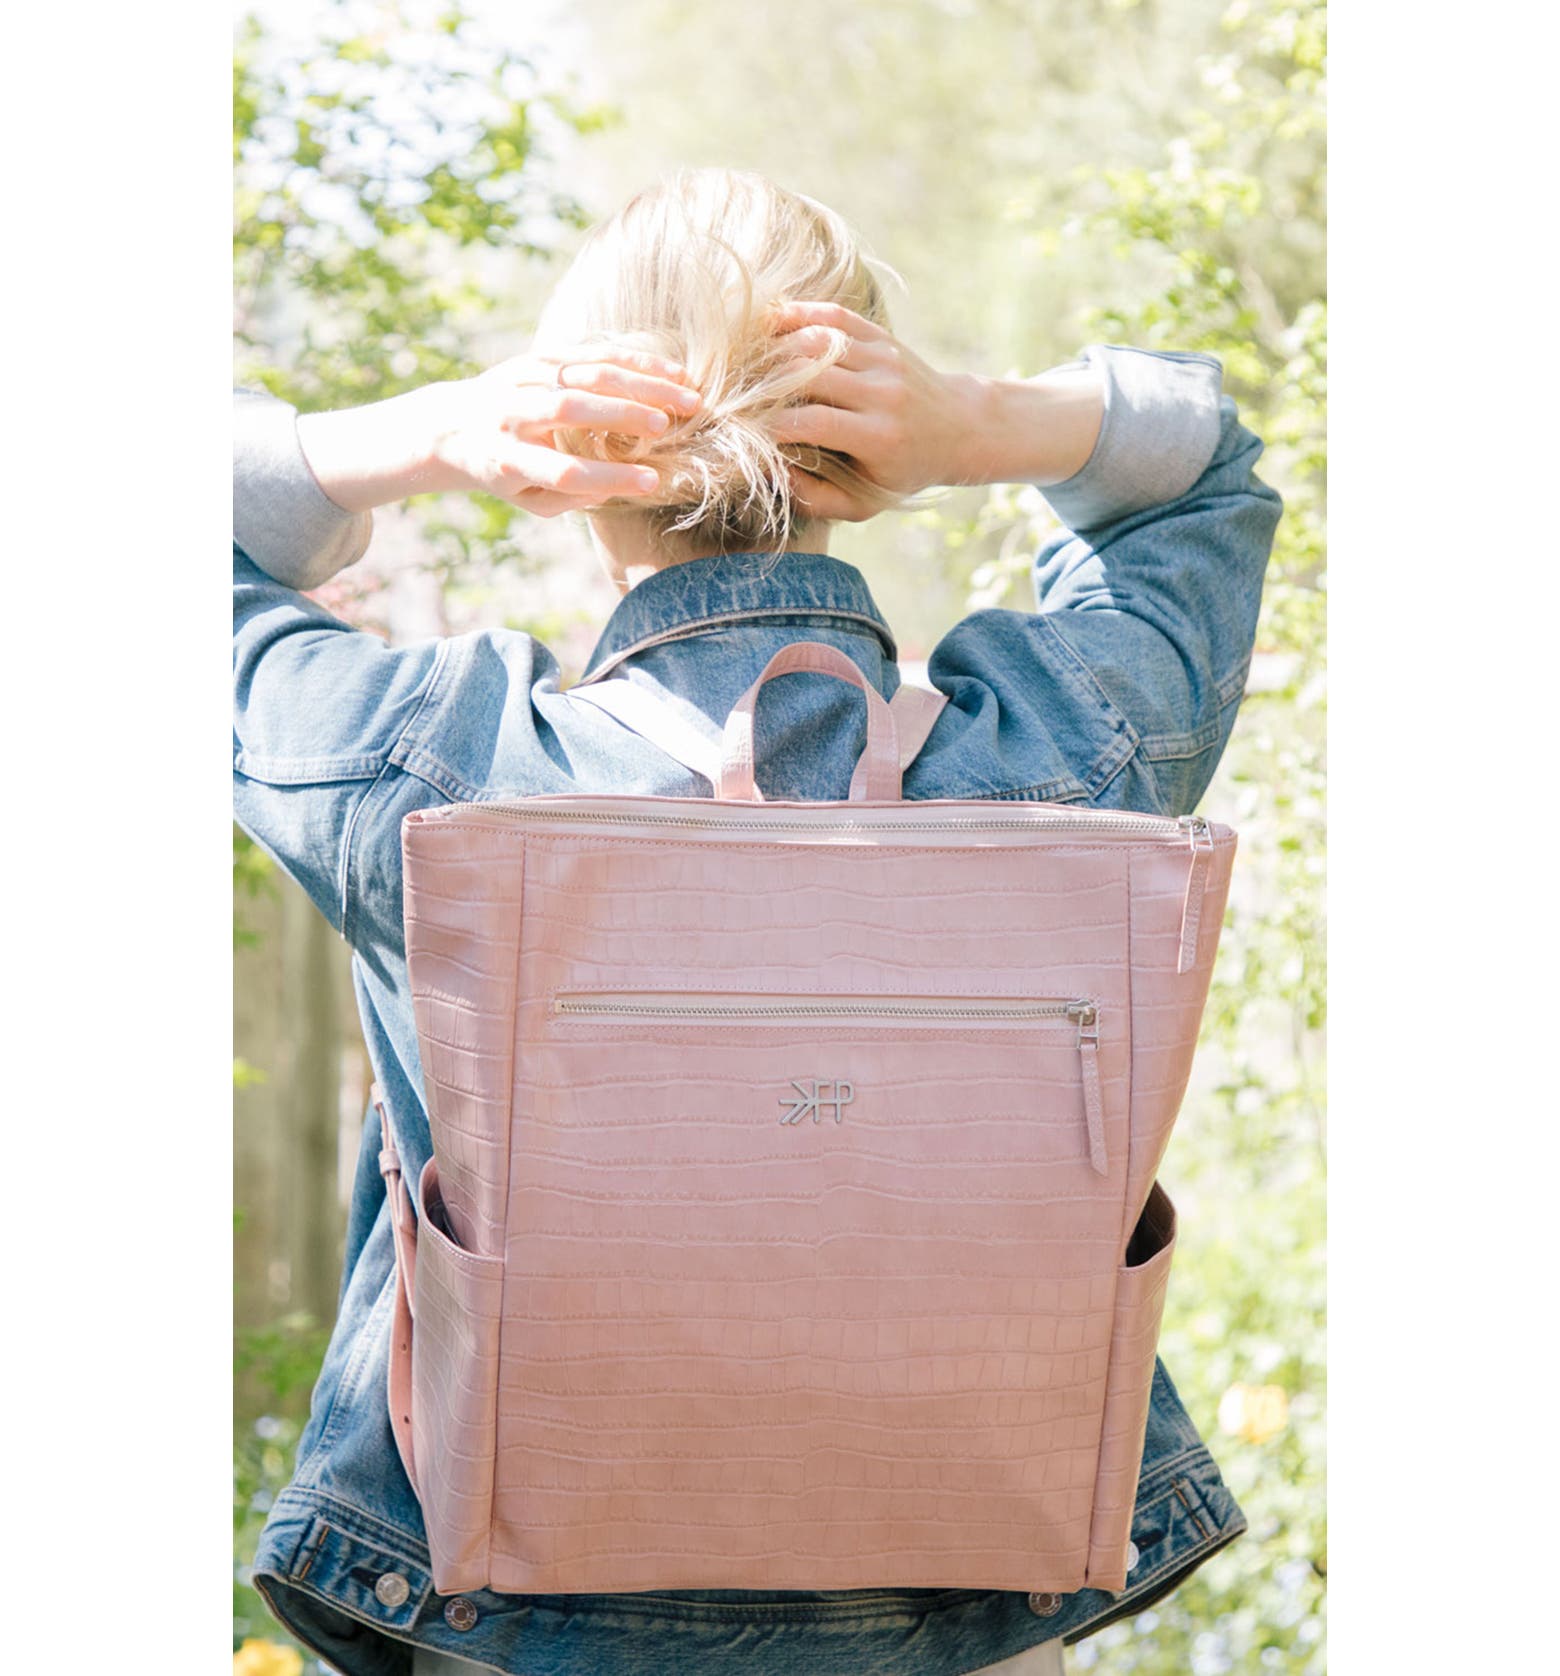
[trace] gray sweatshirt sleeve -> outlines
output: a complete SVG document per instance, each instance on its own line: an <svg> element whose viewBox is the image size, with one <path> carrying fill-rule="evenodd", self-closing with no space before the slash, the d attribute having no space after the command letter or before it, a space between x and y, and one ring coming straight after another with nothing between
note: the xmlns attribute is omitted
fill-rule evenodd
<svg viewBox="0 0 1560 1676"><path fill-rule="evenodd" d="M1113 345L1089 345L1069 367L1091 366L1103 375L1105 409L1101 429L1090 458L1073 477L1040 490L1056 514L1068 528L1082 532L1179 497L1193 485L1211 461L1220 438L1222 366L1214 356L1188 352L1158 352Z"/></svg>
<svg viewBox="0 0 1560 1676"><path fill-rule="evenodd" d="M235 389L233 495L234 543L262 570L276 580L301 591L317 587L360 558L368 546L373 526L372 512L350 513L337 506L323 491L308 464L296 434L297 412L291 405L259 389Z"/></svg>

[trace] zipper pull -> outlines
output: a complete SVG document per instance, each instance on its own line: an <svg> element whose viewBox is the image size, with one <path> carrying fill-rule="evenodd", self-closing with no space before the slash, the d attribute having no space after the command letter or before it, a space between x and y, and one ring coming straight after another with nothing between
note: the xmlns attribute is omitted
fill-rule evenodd
<svg viewBox="0 0 1560 1676"><path fill-rule="evenodd" d="M1103 1102L1098 1071L1098 1009L1092 1001L1078 1001L1068 1007L1068 1015L1077 1021L1079 1050L1085 1111L1088 1129L1091 1167L1101 1176L1108 1173L1104 1123Z"/></svg>
<svg viewBox="0 0 1560 1676"><path fill-rule="evenodd" d="M1183 904L1177 972L1184 973L1196 966L1204 895L1209 859L1214 848L1210 827L1206 817L1195 815L1180 818L1179 824L1188 832L1190 844L1190 860Z"/></svg>

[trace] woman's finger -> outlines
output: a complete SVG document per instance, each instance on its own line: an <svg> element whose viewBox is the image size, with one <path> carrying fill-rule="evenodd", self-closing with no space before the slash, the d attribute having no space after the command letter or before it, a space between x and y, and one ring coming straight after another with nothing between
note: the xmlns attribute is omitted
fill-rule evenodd
<svg viewBox="0 0 1560 1676"><path fill-rule="evenodd" d="M777 440L784 442L804 442L850 454L859 454L879 440L877 428L870 417L845 408L814 404L806 404L784 410L772 421L772 433Z"/></svg>
<svg viewBox="0 0 1560 1676"><path fill-rule="evenodd" d="M561 386L566 389L587 390L603 395L611 395L650 406L690 414L697 410L702 400L700 393L690 385L643 371L600 361L561 363Z"/></svg>
<svg viewBox="0 0 1560 1676"><path fill-rule="evenodd" d="M544 353L529 350L494 364L482 376L519 384L554 384L558 367L584 363L612 362L638 373L679 386L687 386L691 382L686 368L676 360L642 352L616 348L607 341L587 341L558 348L550 348Z"/></svg>
<svg viewBox="0 0 1560 1676"><path fill-rule="evenodd" d="M832 326L845 331L855 338L869 342L891 339L892 333L839 303L792 301L777 306L771 316L772 328L778 331L789 331L810 325Z"/></svg>
<svg viewBox="0 0 1560 1676"><path fill-rule="evenodd" d="M576 362L611 363L679 385L689 385L691 381L687 369L677 360L648 353L618 348L604 340L588 340L571 349L553 354L548 357L552 361L571 364Z"/></svg>
<svg viewBox="0 0 1560 1676"><path fill-rule="evenodd" d="M516 505L532 515L545 518L555 517L568 512L592 510L594 503L591 498L566 495L553 490L537 489L526 489L512 497Z"/></svg>
<svg viewBox="0 0 1560 1676"><path fill-rule="evenodd" d="M570 388L546 393L539 412L529 399L517 404L521 409L505 420L504 428L524 438L528 432L574 429L650 438L663 436L674 421L661 407Z"/></svg>
<svg viewBox="0 0 1560 1676"><path fill-rule="evenodd" d="M660 487L659 475L651 468L616 462L588 460L540 445L518 442L513 444L507 457L508 475L514 486L503 491L513 496L527 488L551 489L593 505L617 497L642 498Z"/></svg>
<svg viewBox="0 0 1560 1676"><path fill-rule="evenodd" d="M845 490L792 465L788 472L794 496L800 507L811 516L833 521L860 521L870 515L872 509L865 506Z"/></svg>
<svg viewBox="0 0 1560 1676"><path fill-rule="evenodd" d="M827 353L839 336L841 328L818 325L805 325L781 334L783 340L782 347L797 359L819 359ZM882 352L881 345L867 343L846 334L846 352L831 364L851 370L866 370L878 363Z"/></svg>
<svg viewBox="0 0 1560 1676"><path fill-rule="evenodd" d="M806 386L806 394L812 402L857 412L870 412L880 405L881 385L869 375L831 366L819 372Z"/></svg>

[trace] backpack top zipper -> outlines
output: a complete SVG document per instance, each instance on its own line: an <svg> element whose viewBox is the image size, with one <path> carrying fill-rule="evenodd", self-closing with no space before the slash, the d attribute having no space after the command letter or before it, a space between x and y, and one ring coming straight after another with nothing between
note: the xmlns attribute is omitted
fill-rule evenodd
<svg viewBox="0 0 1560 1676"><path fill-rule="evenodd" d="M1193 847L1212 842L1213 828L1203 815L1172 817L1117 811L1059 809L1053 806L1028 805L1023 813L923 816L918 813L887 816L851 815L849 804L794 805L757 805L740 805L741 812L711 807L712 799L688 799L700 809L667 811L666 800L649 798L642 801L662 805L659 809L625 808L626 796L567 805L540 799L482 801L414 812L406 818L411 823L457 818L519 823L557 821L696 830L771 832L861 832L1016 831L1033 830L1104 833L1189 840ZM817 814L789 813L800 808L817 809ZM938 800L926 800L925 807L936 808Z"/></svg>

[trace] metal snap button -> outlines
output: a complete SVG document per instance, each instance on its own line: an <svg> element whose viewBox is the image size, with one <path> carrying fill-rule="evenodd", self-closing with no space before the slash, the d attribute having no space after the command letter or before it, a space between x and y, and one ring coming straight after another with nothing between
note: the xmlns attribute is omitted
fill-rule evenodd
<svg viewBox="0 0 1560 1676"><path fill-rule="evenodd" d="M381 1604L392 1609L400 1606L409 1598L410 1588L408 1580L404 1575L394 1572L387 1572L379 1576L374 1588L374 1594Z"/></svg>
<svg viewBox="0 0 1560 1676"><path fill-rule="evenodd" d="M474 1605L463 1597L456 1597L446 1602L443 1615L449 1626L456 1631L463 1632L471 1630L477 1623L479 1614Z"/></svg>
<svg viewBox="0 0 1560 1676"><path fill-rule="evenodd" d="M1126 1568L1129 1572L1135 1569L1140 1557L1139 1550L1134 1542L1129 1541L1126 1558Z"/></svg>
<svg viewBox="0 0 1560 1676"><path fill-rule="evenodd" d="M1053 1616L1061 1609L1063 1597L1059 1594L1042 1592L1031 1592L1028 1596L1028 1607L1034 1615L1044 1618Z"/></svg>

